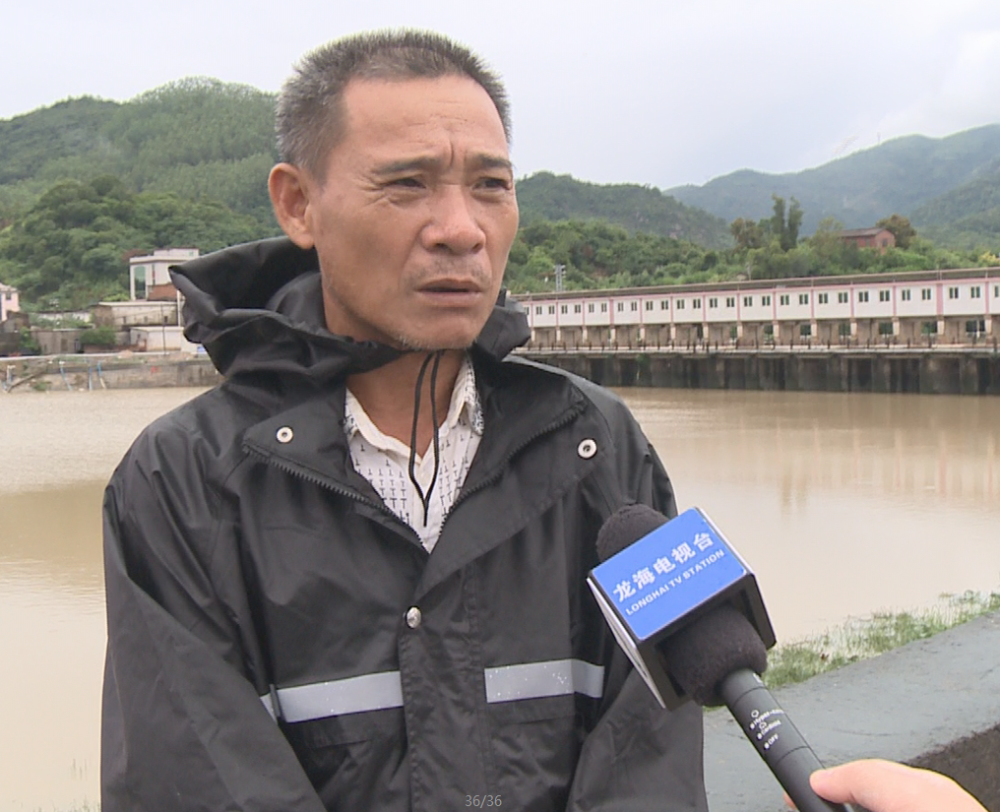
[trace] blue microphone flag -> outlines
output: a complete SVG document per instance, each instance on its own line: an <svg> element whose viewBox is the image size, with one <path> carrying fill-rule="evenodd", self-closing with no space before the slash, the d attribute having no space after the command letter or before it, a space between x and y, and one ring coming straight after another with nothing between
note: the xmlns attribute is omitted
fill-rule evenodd
<svg viewBox="0 0 1000 812"><path fill-rule="evenodd" d="M669 675L669 663L664 663L656 647L659 642L725 601L730 603L751 622L767 647L774 645L774 636L753 573L708 517L699 508L691 508L630 544L591 571L588 582L616 638L662 705L672 709L687 699L686 695Z"/></svg>

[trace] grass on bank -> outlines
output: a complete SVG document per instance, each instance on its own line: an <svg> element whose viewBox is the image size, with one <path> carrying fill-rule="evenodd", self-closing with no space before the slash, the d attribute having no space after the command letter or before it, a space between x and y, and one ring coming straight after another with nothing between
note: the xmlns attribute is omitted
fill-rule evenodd
<svg viewBox="0 0 1000 812"><path fill-rule="evenodd" d="M868 617L853 619L835 629L778 647L770 651L765 679L770 688L804 681L818 674L878 655L913 641L927 638L987 613L1000 609L1000 592L982 593L967 591L959 595L943 595L939 603L929 608L912 612L877 612Z"/></svg>

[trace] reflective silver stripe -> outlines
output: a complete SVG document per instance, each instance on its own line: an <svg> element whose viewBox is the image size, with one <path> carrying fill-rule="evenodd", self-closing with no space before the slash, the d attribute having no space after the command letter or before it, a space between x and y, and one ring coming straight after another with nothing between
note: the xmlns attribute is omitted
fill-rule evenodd
<svg viewBox="0 0 1000 812"><path fill-rule="evenodd" d="M604 667L576 659L566 659L504 666L485 670L487 703L493 703L556 696L578 693L598 699L603 695Z"/></svg>
<svg viewBox="0 0 1000 812"><path fill-rule="evenodd" d="M278 688L276 692L284 720L291 723L347 714L401 707L403 703L400 676L398 671L371 674L345 679L285 688ZM259 697L273 718L275 714L270 695Z"/></svg>

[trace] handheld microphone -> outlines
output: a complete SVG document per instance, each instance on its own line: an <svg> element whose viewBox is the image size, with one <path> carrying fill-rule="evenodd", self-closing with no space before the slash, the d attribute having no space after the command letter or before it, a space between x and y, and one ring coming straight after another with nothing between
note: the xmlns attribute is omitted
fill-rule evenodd
<svg viewBox="0 0 1000 812"><path fill-rule="evenodd" d="M673 709L689 699L703 706L725 705L800 812L850 812L850 807L825 801L810 788L809 775L824 766L759 677L767 667L767 649L776 642L754 575L706 515L694 507L671 521L646 505L630 505L618 510L603 524L596 541L601 564L593 570L587 580L618 641L663 707Z"/></svg>

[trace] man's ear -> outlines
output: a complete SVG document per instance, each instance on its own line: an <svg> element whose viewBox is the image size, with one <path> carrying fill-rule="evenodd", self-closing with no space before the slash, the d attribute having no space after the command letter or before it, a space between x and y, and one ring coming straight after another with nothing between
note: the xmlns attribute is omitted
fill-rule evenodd
<svg viewBox="0 0 1000 812"><path fill-rule="evenodd" d="M310 201L310 192L314 191L314 186L302 168L288 163L279 163L272 168L268 180L269 193L276 219L284 232L300 248L309 249L315 245L309 213Z"/></svg>

